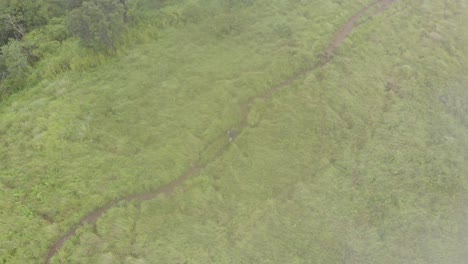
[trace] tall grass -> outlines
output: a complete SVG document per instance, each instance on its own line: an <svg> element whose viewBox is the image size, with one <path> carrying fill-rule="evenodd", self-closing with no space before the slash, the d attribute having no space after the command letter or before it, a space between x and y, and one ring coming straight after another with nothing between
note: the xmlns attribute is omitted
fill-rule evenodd
<svg viewBox="0 0 468 264"><path fill-rule="evenodd" d="M125 204L113 209L100 220L95 229L83 229L74 243L69 243L56 261L83 262L121 261L125 263L360 263L465 263L467 248L466 218L468 210L466 201L468 140L466 134L466 64L459 64L468 60L465 44L467 39L456 34L467 21L466 6L453 6L444 1L402 1L385 13L361 25L330 64L306 76L302 81L274 95L271 101L256 106L251 118L253 126L246 129L223 155L192 180L186 190L173 196L136 204ZM433 41L433 30L444 37L443 41Z"/></svg>
<svg viewBox="0 0 468 264"><path fill-rule="evenodd" d="M74 41L66 42L56 54L37 66L38 84L8 98L0 107L0 171L2 216L0 221L1 261L7 263L35 263L45 255L50 244L84 215L118 197L154 189L181 175L197 159L209 161L213 153L204 149L239 122L241 113L240 105L250 98L261 94L274 84L280 82L315 60L315 56L326 44L343 22L363 4L359 0L339 5L332 2L300 5L281 1L258 1L253 5L232 9L229 14L221 13L212 18L195 19L163 28L151 23L146 27L141 26L141 32L128 32L139 36L123 42L123 47L114 58L99 56L81 48ZM210 13L214 1L205 7L204 2L193 2L201 11ZM111 256L101 256L96 262L112 261ZM67 252L62 252L59 257L67 258ZM70 242L77 243L77 237Z"/></svg>

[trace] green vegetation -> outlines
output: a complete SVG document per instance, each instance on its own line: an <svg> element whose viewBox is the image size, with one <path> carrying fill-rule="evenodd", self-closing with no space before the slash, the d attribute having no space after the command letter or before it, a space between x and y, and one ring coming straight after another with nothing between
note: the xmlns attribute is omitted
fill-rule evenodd
<svg viewBox="0 0 468 264"><path fill-rule="evenodd" d="M5 95L0 108L0 263L42 263L50 245L92 210L124 195L151 191L179 177L197 160L205 167L175 194L143 202L123 202L109 210L96 224L78 229L77 233L51 261L57 263L464 263L468 260L468 46L468 36L460 33L468 22L468 4L463 1L445 1L401 0L382 13L360 19L360 27L344 42L331 62L305 75L273 94L270 100L260 99L269 89L316 63L334 35L347 20L370 1L321 1L317 2L272 0L238 1L195 0L187 1L129 1L112 12L104 12L106 1L70 1L70 6L53 16L38 16L52 19L26 27L21 38L3 42L0 70L9 76L0 83ZM239 125L243 112L242 106L251 98L257 98L248 117L248 125L224 151L218 151L228 140L226 131ZM103 24L90 23L84 35L76 26L92 22L97 16ZM32 61L24 47L34 47L36 58ZM15 35L15 28L1 29L10 37ZM88 8L95 10L96 16L89 16Z"/></svg>
<svg viewBox="0 0 468 264"><path fill-rule="evenodd" d="M79 37L83 45L98 51L107 51L105 50L115 51L115 44L124 29L124 5L114 0L93 0L95 1L83 2L81 6L70 12L69 19L69 27L71 32L75 35Z"/></svg>

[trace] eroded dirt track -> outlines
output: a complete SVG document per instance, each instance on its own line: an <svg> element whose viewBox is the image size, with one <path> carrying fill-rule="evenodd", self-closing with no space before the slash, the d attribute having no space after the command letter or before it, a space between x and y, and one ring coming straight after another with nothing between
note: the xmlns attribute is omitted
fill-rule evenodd
<svg viewBox="0 0 468 264"><path fill-rule="evenodd" d="M337 33L323 53L322 58L316 63L297 73L285 81L274 86L267 90L264 94L251 98L241 106L242 112L242 119L236 127L238 134L242 133L243 129L248 126L248 118L255 100L259 99L268 100L275 92L284 88L290 85L295 81L303 77L312 71L325 65L330 62L335 55L337 50L344 41L358 26L357 21L365 15L377 14L384 11L392 4L399 0L377 0L363 8L348 20L346 24ZM230 144L226 137L226 143L219 147L209 162L202 163L198 160L178 178L159 188L150 192L139 194L130 195L110 202L106 205L96 209L80 219L79 223L65 233L50 246L44 262L50 264L51 260L62 248L66 241L70 240L75 235L77 230L81 227L89 224L94 225L101 216L113 207L124 201L144 201L153 199L162 194L170 195L174 192L176 188L181 186L189 179L197 175L208 163L213 161L226 150L227 150ZM213 144L209 143L206 148L210 147Z"/></svg>

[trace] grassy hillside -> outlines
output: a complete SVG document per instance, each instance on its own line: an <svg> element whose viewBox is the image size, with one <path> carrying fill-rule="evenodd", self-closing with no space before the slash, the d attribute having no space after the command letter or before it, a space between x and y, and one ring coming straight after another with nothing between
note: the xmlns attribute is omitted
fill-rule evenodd
<svg viewBox="0 0 468 264"><path fill-rule="evenodd" d="M240 111L239 104L312 62L337 29L362 3L358 1L341 6L331 3L316 5L301 6L280 2L263 1L254 7L237 8L228 13L223 9L212 19L199 19L185 25L157 32L154 39L150 39L118 57L91 71L70 73L52 82L46 81L9 99L1 108L1 162L2 204L1 231L2 237L1 256L9 263L27 263L42 258L51 242L91 210L117 197L156 188L167 181L178 177L195 160L204 154L203 147L214 140L228 140L224 136L226 130L237 123ZM168 5L169 11L178 7ZM320 19L327 23L316 23Z"/></svg>
<svg viewBox="0 0 468 264"><path fill-rule="evenodd" d="M182 13L186 23L149 34L137 45L94 69L69 72L54 80L46 80L8 99L0 108L0 263L41 263L52 243L90 211L119 197L153 190L178 177L198 159L206 166L178 193L143 202L124 202L113 208L93 225L82 227L51 263L465 263L468 259L468 67L468 36L461 34L468 21L468 7L465 1L399 1L383 13L361 19L359 28L347 39L331 62L309 73L272 95L270 100L256 99L248 118L248 125L219 157L215 146L227 143L226 130L237 127L242 118L242 105L316 62L338 29L354 14L371 1L326 1L311 3L300 1L259 1L229 10L220 9L213 1L196 1L168 4L165 10L191 10ZM200 18L209 13L215 17Z"/></svg>

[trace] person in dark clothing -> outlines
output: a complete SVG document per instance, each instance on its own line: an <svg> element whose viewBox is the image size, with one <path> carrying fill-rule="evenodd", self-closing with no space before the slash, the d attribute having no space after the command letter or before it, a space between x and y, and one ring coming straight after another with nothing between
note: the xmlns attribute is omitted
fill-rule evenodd
<svg viewBox="0 0 468 264"><path fill-rule="evenodd" d="M231 129L227 131L227 133L229 137L229 142L232 142L236 136L236 132L233 130Z"/></svg>

